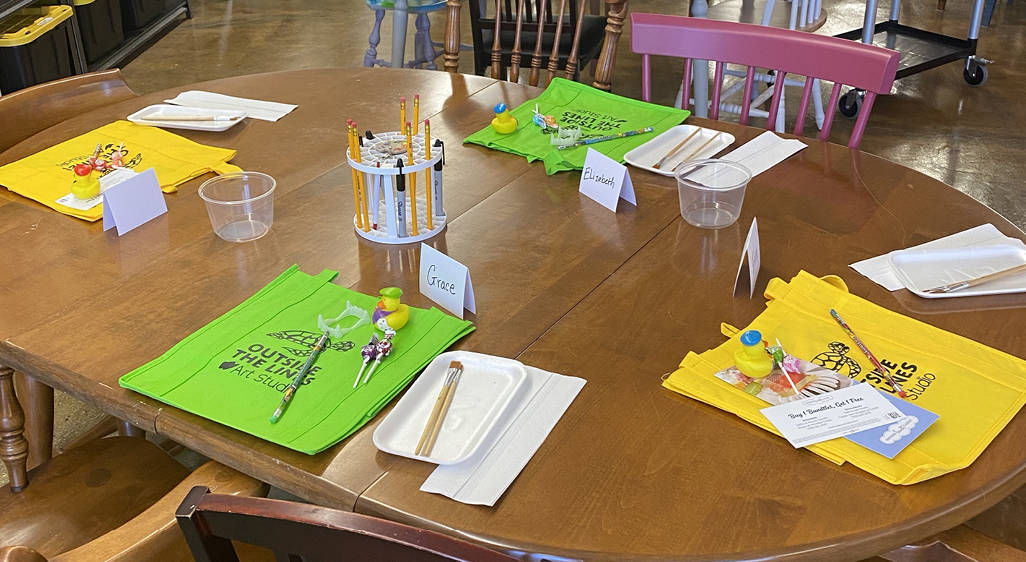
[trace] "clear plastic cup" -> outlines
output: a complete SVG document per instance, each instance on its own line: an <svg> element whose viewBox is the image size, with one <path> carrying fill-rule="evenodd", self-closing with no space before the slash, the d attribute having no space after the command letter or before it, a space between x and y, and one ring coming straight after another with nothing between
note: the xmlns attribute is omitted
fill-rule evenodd
<svg viewBox="0 0 1026 562"><path fill-rule="evenodd" d="M260 238L268 232L273 222L273 198L276 182L271 176L258 172L243 171L221 175L206 181L198 189L199 196L205 201L212 228L219 237L230 242L245 242Z"/></svg>
<svg viewBox="0 0 1026 562"><path fill-rule="evenodd" d="M740 214L747 184L753 174L744 166L734 162L716 159L694 160L684 163L675 175L677 180L681 214L685 221L697 227L715 229L729 226L737 220Z"/></svg>

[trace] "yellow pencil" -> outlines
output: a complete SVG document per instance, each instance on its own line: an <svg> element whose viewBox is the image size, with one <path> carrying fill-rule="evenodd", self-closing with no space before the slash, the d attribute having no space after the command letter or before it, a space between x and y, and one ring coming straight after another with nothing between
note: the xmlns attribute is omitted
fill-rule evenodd
<svg viewBox="0 0 1026 562"><path fill-rule="evenodd" d="M371 225L368 212L368 199L364 177L362 172L358 174L358 180L360 188L360 192L361 208L363 216L363 229L366 233L371 229ZM353 143L357 162L362 164L362 157L359 144L358 133L358 128L355 120L353 123Z"/></svg>
<svg viewBox="0 0 1026 562"><path fill-rule="evenodd" d="M433 166L428 166L425 171L426 177L426 183L425 188L426 196L427 218L427 226L431 231L433 228L432 190L432 177L431 175ZM424 119L425 131L424 135L425 139L425 158L428 162L431 158L430 127L429 119Z"/></svg>
<svg viewBox="0 0 1026 562"><path fill-rule="evenodd" d="M418 236L417 219L416 179L416 172L410 175L410 213L412 228L412 236ZM412 135L412 127L411 123L405 123L405 129L407 144L408 165L413 166L414 162Z"/></svg>
<svg viewBox="0 0 1026 562"><path fill-rule="evenodd" d="M358 177L358 172L355 167L352 167L352 175L354 199L354 211L356 218L357 227L363 230L363 223L361 209ZM347 125L347 131L350 155L355 162L356 154L353 148L353 130L352 121L350 120Z"/></svg>
<svg viewBox="0 0 1026 562"><path fill-rule="evenodd" d="M419 94L415 94L413 104L413 120L412 118L413 129L412 134L417 135L419 131Z"/></svg>
<svg viewBox="0 0 1026 562"><path fill-rule="evenodd" d="M405 123L406 125L406 98L401 96L400 101L400 126L399 131L401 136L403 134Z"/></svg>

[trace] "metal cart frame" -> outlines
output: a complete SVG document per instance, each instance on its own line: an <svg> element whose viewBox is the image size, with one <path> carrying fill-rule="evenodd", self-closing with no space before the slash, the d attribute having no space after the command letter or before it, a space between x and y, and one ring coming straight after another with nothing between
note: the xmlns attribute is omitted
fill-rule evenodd
<svg viewBox="0 0 1026 562"><path fill-rule="evenodd" d="M835 36L843 39L858 40L866 44L872 44L900 51L901 57L896 75L897 79L961 59L966 60L962 76L970 86L981 86L987 79L987 64L993 62L976 55L977 42L981 26L984 0L974 0L968 37L962 39L900 24L898 20L900 9L900 0L894 0L888 21L875 23L878 0L867 0L863 28L853 30ZM840 98L838 110L845 116L854 117L860 109L865 92L852 89Z"/></svg>

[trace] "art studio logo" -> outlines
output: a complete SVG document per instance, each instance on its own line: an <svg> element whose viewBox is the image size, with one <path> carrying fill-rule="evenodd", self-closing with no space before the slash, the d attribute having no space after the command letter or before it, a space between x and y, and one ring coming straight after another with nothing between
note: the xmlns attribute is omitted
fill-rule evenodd
<svg viewBox="0 0 1026 562"><path fill-rule="evenodd" d="M297 375L320 335L319 333L302 330L289 330L269 333L266 336L292 342L298 347L282 347L281 349L260 343L255 343L232 350L232 356L218 365L218 369L283 393ZM353 342L345 340L329 342L324 351L346 352L356 347ZM314 382L321 367L314 364L303 381L304 386Z"/></svg>
<svg viewBox="0 0 1026 562"><path fill-rule="evenodd" d="M876 369L864 372L859 364L849 356L852 348L841 342L833 341L828 344L828 350L817 355L810 361L858 381L867 382L879 389L890 393L896 394L886 377ZM880 357L880 363L889 370L893 378L906 392L910 401L922 396L938 377L932 373L920 373L921 370L917 364L905 361L899 363Z"/></svg>
<svg viewBox="0 0 1026 562"><path fill-rule="evenodd" d="M96 157L110 163L114 153L120 146L122 153L122 161L124 167L135 169L143 161L143 157L141 153L137 152L133 154L128 144L114 143L110 143L100 146L100 152ZM58 164L59 167L70 172L74 169L75 165L88 162L93 155L93 153L73 157ZM102 175L109 173L111 169L101 170Z"/></svg>

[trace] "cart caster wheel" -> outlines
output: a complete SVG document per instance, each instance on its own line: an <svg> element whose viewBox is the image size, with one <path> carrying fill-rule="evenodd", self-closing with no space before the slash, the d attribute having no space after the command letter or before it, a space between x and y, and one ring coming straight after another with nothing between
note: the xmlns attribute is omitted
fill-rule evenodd
<svg viewBox="0 0 1026 562"><path fill-rule="evenodd" d="M848 91L838 102L838 110L843 116L850 119L856 117L860 110L863 103L863 97L858 91L853 89Z"/></svg>
<svg viewBox="0 0 1026 562"><path fill-rule="evenodd" d="M966 82L971 86L981 86L987 81L988 75L987 66L978 63L975 68L975 72L972 72L968 69L964 69L963 76Z"/></svg>

